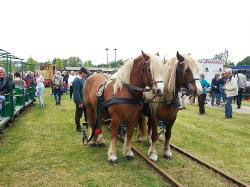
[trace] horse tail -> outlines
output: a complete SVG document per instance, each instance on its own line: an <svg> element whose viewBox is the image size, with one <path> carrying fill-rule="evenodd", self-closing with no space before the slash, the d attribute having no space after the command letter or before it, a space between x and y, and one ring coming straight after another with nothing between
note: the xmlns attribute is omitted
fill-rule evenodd
<svg viewBox="0 0 250 187"><path fill-rule="evenodd" d="M92 128L92 132L90 138L86 141L89 142L93 139L95 135L98 135L102 133L102 131L100 125L100 116L102 104L103 99L102 96L97 96L97 107L96 114L96 118L93 129Z"/></svg>

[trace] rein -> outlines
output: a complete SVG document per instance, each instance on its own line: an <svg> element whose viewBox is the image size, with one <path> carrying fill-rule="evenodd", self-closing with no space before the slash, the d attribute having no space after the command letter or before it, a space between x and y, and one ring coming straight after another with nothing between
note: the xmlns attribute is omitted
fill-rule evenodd
<svg viewBox="0 0 250 187"><path fill-rule="evenodd" d="M143 92L147 92L151 91L152 88L141 88L127 83L123 82L122 83L123 85L130 89L134 91Z"/></svg>
<svg viewBox="0 0 250 187"><path fill-rule="evenodd" d="M186 91L184 92L179 96L172 100L162 101L155 102L152 100L156 98L155 97L158 95L156 94L149 100L145 102L146 104L149 103L159 103L170 104L178 100L185 95L186 95L187 92Z"/></svg>

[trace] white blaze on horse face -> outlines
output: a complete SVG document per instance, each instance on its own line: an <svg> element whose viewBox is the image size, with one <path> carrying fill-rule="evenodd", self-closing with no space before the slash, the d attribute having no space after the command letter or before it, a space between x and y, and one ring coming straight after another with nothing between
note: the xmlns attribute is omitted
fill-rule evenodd
<svg viewBox="0 0 250 187"><path fill-rule="evenodd" d="M203 90L199 80L195 80L196 87L196 91L198 96L202 94L202 90Z"/></svg>
<svg viewBox="0 0 250 187"><path fill-rule="evenodd" d="M161 94L163 94L164 88L164 82L162 81L158 81L157 84L158 90L160 90Z"/></svg>

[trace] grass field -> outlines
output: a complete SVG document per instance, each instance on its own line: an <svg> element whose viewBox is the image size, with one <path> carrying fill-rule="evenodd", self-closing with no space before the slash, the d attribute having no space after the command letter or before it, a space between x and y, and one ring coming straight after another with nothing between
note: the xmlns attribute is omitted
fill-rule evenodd
<svg viewBox="0 0 250 187"><path fill-rule="evenodd" d="M244 100L243 102L242 100L242 105L245 106L246 106L250 107L250 101Z"/></svg>
<svg viewBox="0 0 250 187"><path fill-rule="evenodd" d="M81 142L81 134L75 132L74 121L74 104L65 96L63 96L62 106L55 106L52 96L49 95L49 90L47 90L45 100L45 108L39 109L36 105L21 115L12 126L5 131L5 134L0 136L0 186L130 186L169 186L164 181L137 156L134 161L127 161L122 155L121 142L118 145L119 166L111 166L107 161L107 147L103 148L91 148L88 146L83 146ZM233 119L229 120L224 119L223 111L219 111L215 109L207 109L207 114L203 116L198 116L198 106L188 106L186 110L180 111L178 117L177 121L173 129L172 142L173 143L214 165L224 170L246 182L250 183L250 130L250 120L249 115L235 114ZM182 161L174 154L173 160L165 163L167 167L177 170L173 164L188 165L189 161ZM199 178L189 178L183 174L183 180L199 180ZM193 175L200 175L192 170ZM220 186L220 183L215 183L215 186ZM162 157L159 162L164 162ZM190 183L194 186L198 183ZM158 154L162 154L161 149Z"/></svg>
<svg viewBox="0 0 250 187"><path fill-rule="evenodd" d="M74 119L74 104L67 98L63 95L62 106L55 106L52 96L49 95L49 90L47 90L45 100L45 108L39 109L36 105L21 115L12 126L5 131L5 134L0 136L0 186L86 186L90 187L105 186L169 186L163 180L138 157L133 161L128 161L122 155L121 150L121 144L119 144L118 153L120 164L117 166L112 166L107 161L107 148L91 148L88 146L83 146L81 140L81 134L75 132Z"/></svg>
<svg viewBox="0 0 250 187"><path fill-rule="evenodd" d="M188 105L187 109L179 112L178 118L173 128L172 143L192 153L223 170L240 179L250 184L250 121L250 115L233 113L233 119L224 119L224 112L220 110L206 108L207 115L202 116L198 115L198 106Z"/></svg>

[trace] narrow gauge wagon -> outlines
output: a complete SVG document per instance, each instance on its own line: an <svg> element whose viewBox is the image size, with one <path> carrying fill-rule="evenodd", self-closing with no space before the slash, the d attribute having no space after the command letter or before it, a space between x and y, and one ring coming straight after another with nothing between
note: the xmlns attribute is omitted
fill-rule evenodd
<svg viewBox="0 0 250 187"><path fill-rule="evenodd" d="M23 109L31 105L35 100L35 89L33 81L31 81L29 87L25 88L24 89L24 85L20 87L15 87L15 85L13 81L13 75L12 70L17 69L20 73L21 71L21 77L23 81L24 75L24 63L26 67L30 64L23 62L23 59L21 59L4 50L0 49L0 67L1 67L5 68L5 72L8 79L10 83L8 89L8 93L4 94L5 98L6 99L4 103L2 103L2 109L0 115L0 134L6 126L8 126L9 122L10 122L14 121L15 117L17 117Z"/></svg>

